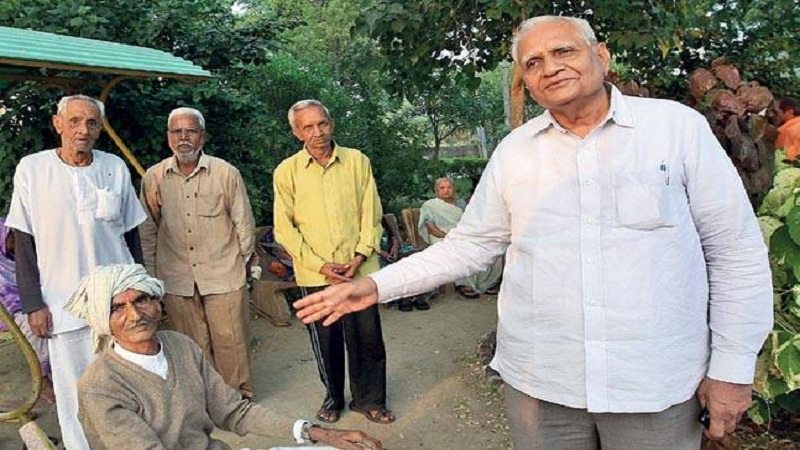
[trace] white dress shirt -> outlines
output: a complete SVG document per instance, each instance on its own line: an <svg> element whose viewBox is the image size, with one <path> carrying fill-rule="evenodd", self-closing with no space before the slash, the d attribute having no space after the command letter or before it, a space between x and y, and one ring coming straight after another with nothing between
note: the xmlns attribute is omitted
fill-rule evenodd
<svg viewBox="0 0 800 450"><path fill-rule="evenodd" d="M418 293L487 268L495 257L507 251L504 278L498 302L497 352L491 364L511 386L535 398L593 412L657 412L691 398L703 376L734 383L752 382L756 355L772 325L772 286L766 248L739 176L702 115L687 107L671 101L624 96L612 86L610 108L607 117L583 139L561 127L547 111L509 134L496 149L458 226L442 242L371 275L378 287L382 302Z"/></svg>

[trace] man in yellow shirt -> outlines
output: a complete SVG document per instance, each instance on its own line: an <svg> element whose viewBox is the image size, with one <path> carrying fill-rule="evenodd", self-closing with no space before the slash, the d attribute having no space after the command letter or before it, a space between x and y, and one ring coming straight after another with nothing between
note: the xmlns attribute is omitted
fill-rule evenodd
<svg viewBox="0 0 800 450"><path fill-rule="evenodd" d="M323 289L329 285L362 277L378 270L382 211L369 159L358 150L337 146L332 139L334 124L326 107L317 100L301 100L289 108L288 117L293 133L305 145L299 152L283 161L274 171L274 222L276 239L292 255L297 282L304 296ZM330 327L322 326L321 321L310 324L308 328L321 379L326 391L325 399L317 414L319 420L330 423L338 420L344 405L344 391L345 345L347 349L352 400L348 407L376 423L392 423L395 419L394 413L386 409L386 357L378 310L376 306L346 317Z"/></svg>

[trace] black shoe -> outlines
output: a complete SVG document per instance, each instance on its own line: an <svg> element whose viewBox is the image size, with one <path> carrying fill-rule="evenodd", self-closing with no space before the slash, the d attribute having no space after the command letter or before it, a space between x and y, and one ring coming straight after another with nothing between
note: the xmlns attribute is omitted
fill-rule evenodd
<svg viewBox="0 0 800 450"><path fill-rule="evenodd" d="M399 311L408 312L413 311L414 307L412 300L405 298L398 301L398 309Z"/></svg>
<svg viewBox="0 0 800 450"><path fill-rule="evenodd" d="M416 299L413 303L413 307L421 311L429 310L430 306L428 302L423 298L418 298L420 299Z"/></svg>

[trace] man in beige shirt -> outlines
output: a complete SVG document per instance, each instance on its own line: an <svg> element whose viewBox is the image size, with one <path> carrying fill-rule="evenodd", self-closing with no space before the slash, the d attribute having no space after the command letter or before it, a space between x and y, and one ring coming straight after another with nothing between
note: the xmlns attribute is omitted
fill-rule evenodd
<svg viewBox="0 0 800 450"><path fill-rule="evenodd" d="M140 227L145 264L149 272L166 282L165 308L172 328L191 337L199 346L227 383L249 398L253 397L247 334L248 321L246 279L246 271L254 252L254 221L244 182L237 169L223 160L203 153L205 121L201 113L193 108L177 108L169 114L167 138L174 155L149 168L142 181L142 200L149 218Z"/></svg>

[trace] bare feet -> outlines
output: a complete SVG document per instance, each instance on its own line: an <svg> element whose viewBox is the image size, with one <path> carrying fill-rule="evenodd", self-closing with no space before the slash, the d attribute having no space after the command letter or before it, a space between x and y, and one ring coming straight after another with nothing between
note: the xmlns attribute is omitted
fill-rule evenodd
<svg viewBox="0 0 800 450"><path fill-rule="evenodd" d="M50 378L46 376L42 376L42 386L40 394L39 399L49 405L53 405L55 402L55 398L53 386Z"/></svg>

